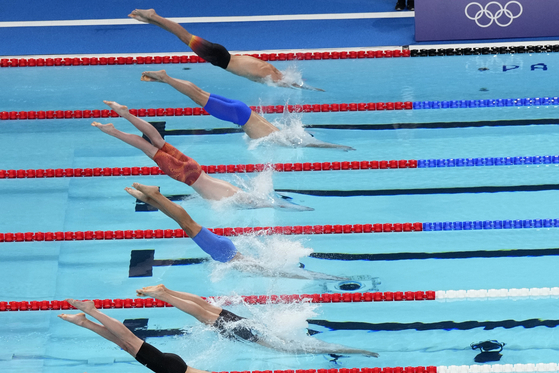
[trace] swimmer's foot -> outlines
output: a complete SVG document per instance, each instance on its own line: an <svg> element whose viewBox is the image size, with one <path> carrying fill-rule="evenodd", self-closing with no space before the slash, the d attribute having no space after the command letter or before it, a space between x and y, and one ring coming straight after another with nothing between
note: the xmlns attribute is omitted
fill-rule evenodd
<svg viewBox="0 0 559 373"><path fill-rule="evenodd" d="M79 326L82 326L85 321L87 320L84 313L80 313L76 314L59 314L58 317L64 320L72 323Z"/></svg>
<svg viewBox="0 0 559 373"><path fill-rule="evenodd" d="M136 290L137 295L140 296L145 297L150 296L148 297L158 298L165 294L166 290L167 290L165 286L162 284L159 285L144 287L141 289Z"/></svg>
<svg viewBox="0 0 559 373"><path fill-rule="evenodd" d="M131 12L128 16L128 17L133 18L141 22L148 23L154 23L153 17L157 16L157 15L154 9L149 9L145 10L139 9L135 9L135 10Z"/></svg>
<svg viewBox="0 0 559 373"><path fill-rule="evenodd" d="M95 306L93 301L87 300L89 301L81 301L73 299L66 299L67 302L74 307L86 313L96 310Z"/></svg>
<svg viewBox="0 0 559 373"><path fill-rule="evenodd" d="M110 135L112 135L117 131L112 123L104 124L102 124L98 122L92 122L92 126L96 127L101 130L101 131Z"/></svg>
<svg viewBox="0 0 559 373"><path fill-rule="evenodd" d="M165 70L161 70L159 71L146 71L142 73L141 79L142 81L155 82L160 82L165 83L167 78L169 78Z"/></svg>
<svg viewBox="0 0 559 373"><path fill-rule="evenodd" d="M128 107L124 105L119 104L113 101L108 101L104 100L103 102L107 105L118 114L122 117L130 113Z"/></svg>
<svg viewBox="0 0 559 373"><path fill-rule="evenodd" d="M147 186L137 183L133 183L133 188L127 187L125 189L130 195L141 201L145 203L150 204L157 208L158 206L154 199L155 196L160 195L159 191L159 187L155 186Z"/></svg>
<svg viewBox="0 0 559 373"><path fill-rule="evenodd" d="M156 197L156 196L160 195L159 188L158 186L153 186L143 185L139 183L135 182L132 186L139 191L146 195L147 197L152 198Z"/></svg>

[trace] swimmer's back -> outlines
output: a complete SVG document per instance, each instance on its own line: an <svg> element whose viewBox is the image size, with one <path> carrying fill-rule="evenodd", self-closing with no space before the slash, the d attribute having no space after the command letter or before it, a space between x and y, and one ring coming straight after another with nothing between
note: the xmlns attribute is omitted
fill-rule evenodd
<svg viewBox="0 0 559 373"><path fill-rule="evenodd" d="M272 81L275 82L280 81L283 77L282 73L272 65L267 62L258 59L251 56L241 55L232 55L226 70L237 75L242 76L257 82L261 82L265 80L265 78L269 76Z"/></svg>

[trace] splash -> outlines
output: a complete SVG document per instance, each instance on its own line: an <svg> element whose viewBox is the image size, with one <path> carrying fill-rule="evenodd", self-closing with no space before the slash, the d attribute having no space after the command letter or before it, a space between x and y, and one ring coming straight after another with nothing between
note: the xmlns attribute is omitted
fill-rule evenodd
<svg viewBox="0 0 559 373"><path fill-rule="evenodd" d="M210 277L213 282L220 281L224 277L232 270L274 277L282 277L304 279L311 279L315 278L315 273L299 268L300 259L311 254L313 250L305 247L300 241L295 241L279 235L267 236L246 235L233 238L235 246L239 249L243 256L242 260L225 263L211 262L212 272Z"/></svg>
<svg viewBox="0 0 559 373"><path fill-rule="evenodd" d="M290 112L285 109L282 116L279 120L275 120L273 123L279 130L263 138L251 140L248 146L249 150L253 150L261 146L279 145L289 147L303 147L311 145L317 145L322 143L321 141L317 140L311 135L305 131L301 113Z"/></svg>
<svg viewBox="0 0 559 373"><path fill-rule="evenodd" d="M281 71L283 76L281 80L276 82L272 80L270 75L261 80L265 84L272 87L302 87L304 83L302 76L302 72L298 69L296 65L293 64L288 66L285 70Z"/></svg>
<svg viewBox="0 0 559 373"><path fill-rule="evenodd" d="M242 325L248 327L256 332L258 336L273 340L308 340L307 328L309 327L307 320L319 315L316 311L319 305L310 301L292 302L285 302L281 301L270 302L260 305L252 305L245 303L241 296L233 293L232 295L226 297L210 298L208 300L211 304L229 309L235 313L245 317L247 319L233 324L232 328Z"/></svg>
<svg viewBox="0 0 559 373"><path fill-rule="evenodd" d="M283 72L282 70L283 78L281 81L282 85L291 86L303 86L304 82L302 76L302 72L294 65L289 65Z"/></svg>
<svg viewBox="0 0 559 373"><path fill-rule="evenodd" d="M244 208L248 209L255 208L270 208L287 209L301 211L313 211L314 209L309 207L297 205L284 199L274 191L273 182L273 170L270 166L267 169L257 174L254 178L246 179L235 175L235 183L243 190L228 198L217 201L210 201L213 209L220 210L224 210L232 208Z"/></svg>

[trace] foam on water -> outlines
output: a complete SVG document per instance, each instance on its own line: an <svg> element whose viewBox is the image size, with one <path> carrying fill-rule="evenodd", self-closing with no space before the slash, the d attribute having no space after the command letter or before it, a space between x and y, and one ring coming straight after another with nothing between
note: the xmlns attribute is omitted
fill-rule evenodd
<svg viewBox="0 0 559 373"><path fill-rule="evenodd" d="M290 239L280 235L266 236L246 235L232 238L235 245L243 255L244 259L225 263L213 262L210 264L211 268L211 273L210 277L212 281L220 281L232 270L269 276L274 276L294 278L309 279L315 278L318 274L299 268L299 263L300 259L311 254L313 250L303 246L302 242Z"/></svg>
<svg viewBox="0 0 559 373"><path fill-rule="evenodd" d="M356 150L348 146L329 143L317 139L305 130L302 118L302 113L292 112L288 112L287 103L283 113L279 119L276 119L271 123L276 126L279 130L265 137L251 140L248 143L248 149L253 150L259 147L271 146L298 147L331 148L336 148L345 151ZM245 140L248 142L248 135L245 135Z"/></svg>
<svg viewBox="0 0 559 373"><path fill-rule="evenodd" d="M211 201L212 208L216 210L226 210L232 208L271 208L288 209L300 211L310 211L315 210L309 207L297 205L284 199L274 191L273 180L273 171L271 167L262 172L257 173L255 177L249 179L239 177L238 175L234 175L236 185L243 190L228 198L217 201Z"/></svg>

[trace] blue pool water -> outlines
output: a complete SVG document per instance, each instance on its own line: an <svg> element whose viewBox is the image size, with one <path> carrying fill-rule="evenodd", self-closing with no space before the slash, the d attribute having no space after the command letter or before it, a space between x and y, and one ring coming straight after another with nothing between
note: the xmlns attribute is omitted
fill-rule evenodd
<svg viewBox="0 0 559 373"><path fill-rule="evenodd" d="M506 166L217 175L246 189L271 190L271 186L294 203L315 208L310 213L271 209L246 210L202 200L189 188L165 176L147 176L0 180L1 232L39 232L156 229L176 229L175 223L159 212L135 212L135 201L122 189L134 182L160 186L164 195L185 197L181 204L195 220L208 227L236 227L558 218L557 164ZM301 344L314 342L305 335L306 327L317 332L315 339L380 352L380 359L357 356L340 358L338 366L322 355L277 353L261 347L223 340L177 309L114 309L106 312L119 320L147 319L147 329L161 335L147 340L164 351L179 353L191 366L211 371L232 371L475 364L470 343L493 339L507 343L500 364L557 363L558 335L556 328L557 298L536 299L300 305L232 305L232 311L257 320L278 334L286 334ZM559 228L526 229L232 238L239 249L279 268L296 272L301 262L307 270L356 279L365 291L409 291L555 287L558 261L555 251ZM166 140L204 165L231 164L532 156L557 154L558 130L555 124L531 124L541 119L556 119L558 106L335 113L271 114L264 117L278 124L301 123L306 125L389 124L393 129L308 128L317 139L352 146L355 151L279 147L268 143L256 147L242 134L166 135ZM257 105L481 99L556 96L558 56L554 54L325 61L279 62L275 65L301 73L307 84L323 88L326 92L301 91L257 85L204 64L164 65L170 75L191 80L206 90ZM154 250L155 259L207 258L190 239L181 239L0 243L0 301L134 298L136 288L159 283L203 296L326 293L339 291L337 281L260 278L214 263L154 267L152 277L128 277L133 251ZM0 69L5 88L0 93L1 111L104 109L102 99L115 100L132 108L193 107L194 103L164 85L138 81L145 66L78 67ZM1 312L0 365L1 372L83 372L146 371L127 354L90 332L59 321L56 311L24 312ZM153 166L147 156L90 126L91 119L1 121L2 154L0 169L79 168ZM206 117L158 117L153 120L166 122L166 130L233 128L227 123ZM520 125L418 128L427 123L527 120ZM508 191L448 193L449 189L491 187L509 187ZM110 118L117 128L131 132L135 129L121 118ZM518 249L535 250L526 256L496 255ZM520 191L522 186L550 186L543 191ZM346 260L350 254L364 254L359 260ZM547 70L530 67L545 63ZM320 259L325 253L334 254L330 259Z"/></svg>

